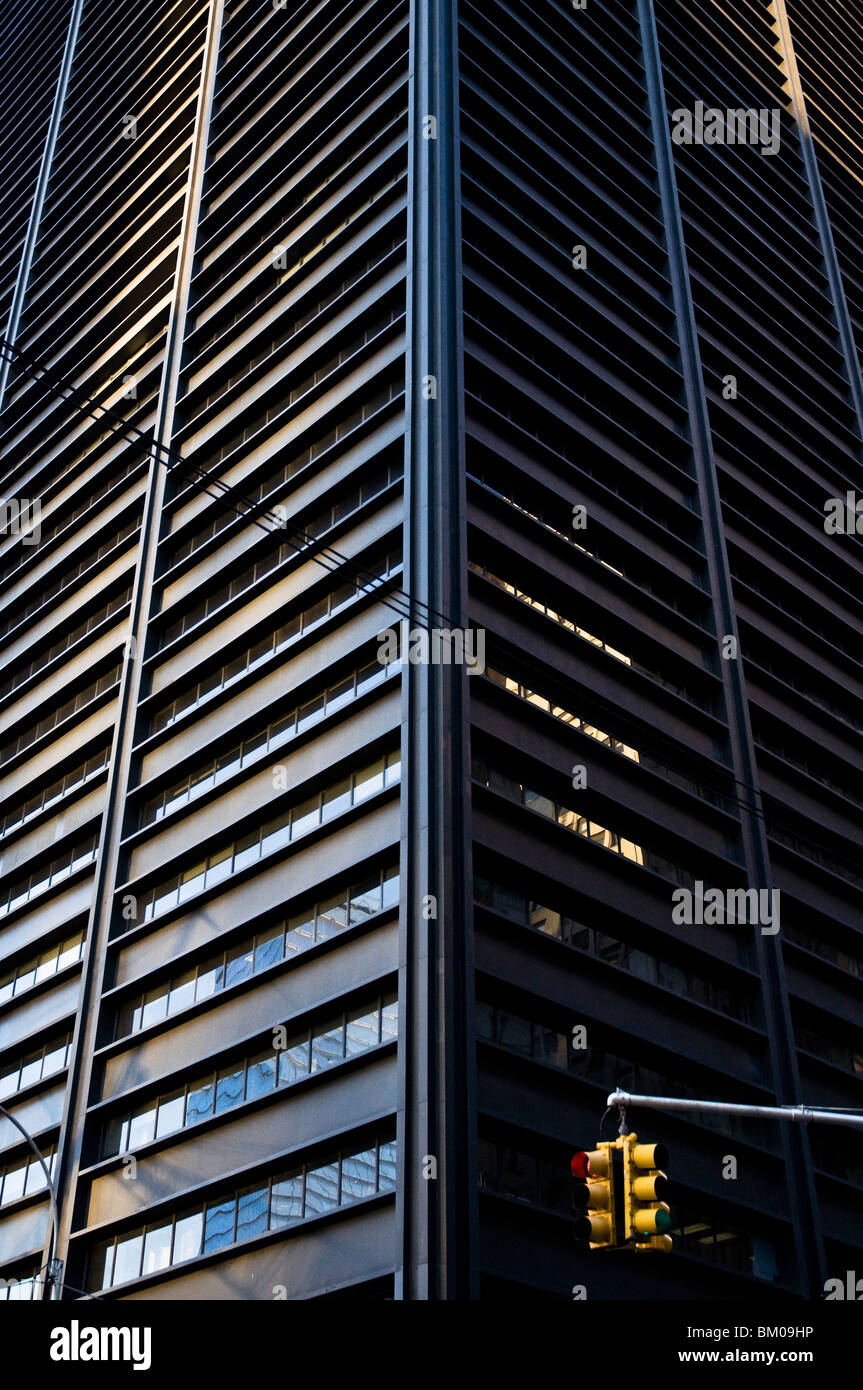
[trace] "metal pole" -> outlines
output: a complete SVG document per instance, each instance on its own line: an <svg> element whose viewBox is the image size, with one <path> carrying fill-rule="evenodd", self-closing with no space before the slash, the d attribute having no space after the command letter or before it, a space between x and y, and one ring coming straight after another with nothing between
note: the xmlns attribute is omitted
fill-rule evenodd
<svg viewBox="0 0 863 1390"><path fill-rule="evenodd" d="M617 1090L607 1097L608 1108L634 1106L662 1110L686 1110L789 1120L801 1123L816 1122L843 1125L863 1129L863 1114L858 1114L800 1106L769 1106L738 1104L715 1101L700 1101L680 1098L656 1097L633 1094Z"/></svg>
<svg viewBox="0 0 863 1390"><path fill-rule="evenodd" d="M39 1162L45 1175L51 1208L51 1225L48 1246L48 1256L43 1295L43 1299L52 1297L54 1284L60 1284L62 1280L62 1262L55 1260L54 1253L59 1221L56 1196L50 1172L40 1151L32 1137L16 1118L4 1106L0 1104L0 1114L14 1125L23 1136Z"/></svg>

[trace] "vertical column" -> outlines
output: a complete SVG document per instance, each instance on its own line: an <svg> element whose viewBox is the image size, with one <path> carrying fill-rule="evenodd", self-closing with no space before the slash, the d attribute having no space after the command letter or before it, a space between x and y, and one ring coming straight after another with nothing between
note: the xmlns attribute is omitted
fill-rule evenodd
<svg viewBox="0 0 863 1390"><path fill-rule="evenodd" d="M796 58L790 24L785 0L772 0L768 10L776 17L774 27L778 36L777 48L780 52L799 137L822 254L853 402L855 408L859 436L863 440L863 379L851 320L846 299L827 206L821 181L817 155L809 123L805 98Z"/></svg>
<svg viewBox="0 0 863 1390"><path fill-rule="evenodd" d="M739 649L732 581L725 542L720 491L715 464L675 172L653 0L638 0L645 70L679 344L717 642L724 635L733 636ZM749 885L762 889L772 888L772 869L764 824L757 760L752 735L745 681L740 659L720 662L729 735L729 748L740 804L741 834ZM811 1298L821 1297L826 1272L806 1130L792 1126L781 1126L789 1205L801 1289ZM764 936L756 926L755 936L775 1095L779 1104L800 1103L800 1083L781 947L777 936Z"/></svg>
<svg viewBox="0 0 863 1390"><path fill-rule="evenodd" d="M125 662L120 687L91 906L79 1004L61 1132L56 1181L60 1205L60 1231L57 1255L65 1263L73 1223L83 1215L76 1211L77 1184L89 1098L121 841L124 833L124 811L131 773L141 675L152 597L166 476L163 453L170 445L202 191L219 48L224 0L210 0L195 121L154 431L154 447L150 465L131 604Z"/></svg>
<svg viewBox="0 0 863 1390"><path fill-rule="evenodd" d="M84 0L73 0L62 61L31 211L5 333L6 342L11 346L15 345L20 318L28 287L30 271L37 242L43 209L73 61ZM4 353L0 359L0 413L3 408L12 358Z"/></svg>
<svg viewBox="0 0 863 1390"><path fill-rule="evenodd" d="M467 681L465 666L434 663L403 666L402 747L407 771L403 786L401 842L402 880L399 989L406 1029L400 1051L398 1230L400 1243L396 1297L411 1300L465 1299L477 1295L473 1280L477 1196L472 1118L473 1062L469 1007L472 975L472 895L469 880L469 807ZM412 628L462 627L466 600L466 556L458 129L457 0L412 0L410 23L408 327L406 374L405 568Z"/></svg>

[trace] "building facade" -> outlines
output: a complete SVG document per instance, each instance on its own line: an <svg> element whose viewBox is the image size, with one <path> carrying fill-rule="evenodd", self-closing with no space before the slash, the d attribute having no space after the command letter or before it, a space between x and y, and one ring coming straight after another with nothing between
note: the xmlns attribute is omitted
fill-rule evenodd
<svg viewBox="0 0 863 1390"><path fill-rule="evenodd" d="M796 0L545 0L134 0L7 0L0 12L3 121L0 622L0 1102L33 1137L57 1188L56 1223L39 1163L19 1130L0 1117L0 1269L6 1298L40 1297L56 1249L67 1299L436 1299L817 1298L828 1275L844 1279L862 1239L863 1142L852 1130L632 1111L628 1124L671 1150L673 1254L605 1257L573 1242L569 1156L615 1131L604 1104L610 1090L772 1104L861 1107L863 665L856 487L861 486L863 291L854 239L863 206L862 20L842 4Z"/></svg>

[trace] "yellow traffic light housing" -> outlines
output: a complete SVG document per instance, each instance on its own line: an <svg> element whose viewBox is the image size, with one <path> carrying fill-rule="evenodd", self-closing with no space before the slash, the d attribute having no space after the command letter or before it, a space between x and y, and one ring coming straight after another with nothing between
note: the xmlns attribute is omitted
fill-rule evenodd
<svg viewBox="0 0 863 1390"><path fill-rule="evenodd" d="M617 1224L615 1210L613 1150L617 1147L614 1141L600 1142L595 1150L577 1153L572 1160L571 1166L574 1182L572 1198L573 1206L579 1213L575 1228L576 1238L589 1243L591 1249L614 1248L617 1237Z"/></svg>
<svg viewBox="0 0 863 1390"><path fill-rule="evenodd" d="M674 1243L667 1233L671 1228L670 1208L664 1199L668 1194L669 1184L663 1167L667 1162L667 1152L661 1144L640 1144L636 1133L623 1137L620 1143L623 1155L624 1240L632 1240L635 1250L649 1250L665 1253L671 1252Z"/></svg>

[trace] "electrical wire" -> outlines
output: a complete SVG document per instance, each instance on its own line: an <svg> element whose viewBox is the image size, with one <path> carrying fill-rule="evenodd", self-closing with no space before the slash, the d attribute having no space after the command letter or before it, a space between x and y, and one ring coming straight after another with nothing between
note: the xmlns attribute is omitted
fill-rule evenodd
<svg viewBox="0 0 863 1390"><path fill-rule="evenodd" d="M259 499L250 498L234 485L196 465L166 445L161 445L114 410L87 396L64 376L51 372L36 358L0 337L0 356L6 357L15 369L97 422L109 420L108 431L138 449L148 459L154 454L165 467L178 473L202 494L215 501L225 503L239 517L243 517L265 533L289 539L298 538L301 543L295 547L297 555L314 545L316 538L271 510L252 515L260 505ZM312 559L330 573L345 572L368 593L385 583L380 577L332 547L323 547ZM380 600L402 618L410 618L419 611L424 620L439 619L447 624L448 618L421 600L406 596ZM218 494L209 489L214 486L221 490Z"/></svg>
<svg viewBox="0 0 863 1390"><path fill-rule="evenodd" d="M36 357L0 336L0 356L7 356L14 368L53 394L70 403L80 412L98 421L106 418L111 421L110 432L138 448L149 458L154 453L166 467L176 471L201 493L214 501L223 503L266 533L283 537L288 531L303 542L295 548L297 555L314 544L315 538L298 527L287 526L281 517L271 511L260 512L260 517L275 522L272 526L263 525L263 520L249 514L259 506L258 500L248 498L235 486L198 467L167 446L158 444L143 431L132 425L119 413L87 396L64 376L52 372ZM735 811L742 810L767 828L773 826L797 837L798 831L773 813L768 817L764 809L698 772L698 779L704 787ZM323 547L312 559L330 573L347 572L363 592L372 593L387 582L331 547ZM433 618L449 629L457 626L452 618L408 594L380 597L379 601L402 619L412 619L419 611L426 621ZM807 844L856 870L860 863L828 844L809 838ZM655 745L678 754L679 746L654 729L651 736ZM760 799L764 796L758 789L741 779L732 776L731 785ZM542 671L519 654L518 659L523 669L542 675ZM211 492L208 484L219 487L220 493Z"/></svg>

